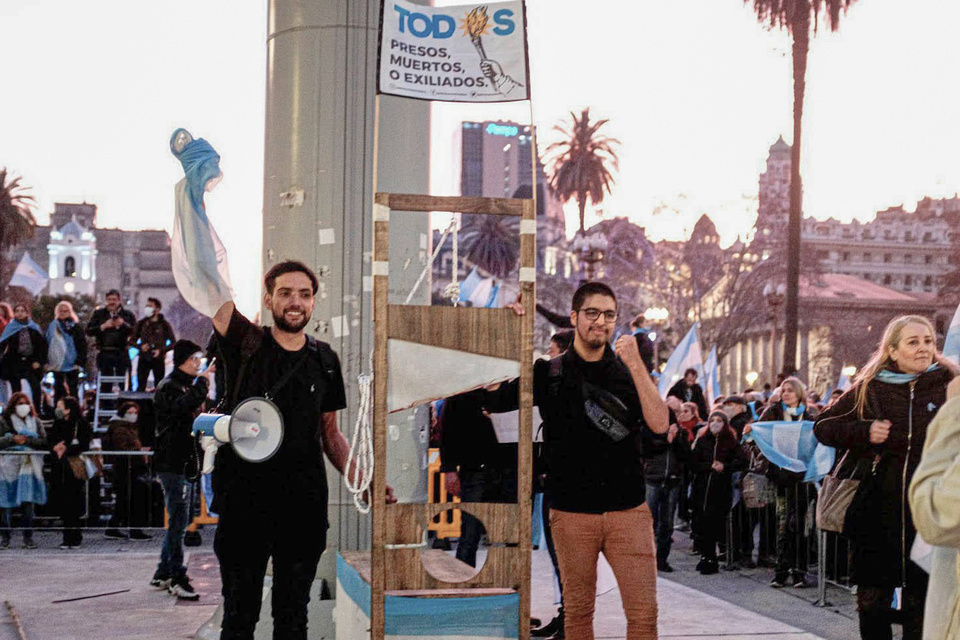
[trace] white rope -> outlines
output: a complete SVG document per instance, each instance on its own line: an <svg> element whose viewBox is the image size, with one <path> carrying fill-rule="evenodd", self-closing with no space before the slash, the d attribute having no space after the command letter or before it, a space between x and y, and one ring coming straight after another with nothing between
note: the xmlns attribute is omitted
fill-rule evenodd
<svg viewBox="0 0 960 640"><path fill-rule="evenodd" d="M460 214L453 214L451 221L451 228L454 228L453 232L452 247L452 276L451 281L444 289L443 296L451 299L454 307L458 307L460 300L460 286L458 281L459 265L459 255L458 238L460 227Z"/></svg>
<svg viewBox="0 0 960 640"><path fill-rule="evenodd" d="M451 232L455 230L458 220L455 214L451 219L450 223L442 234L440 239L436 246L429 262L425 265L413 287L405 300L404 304L409 304L427 275L440 252L447 238ZM454 278L456 278L456 273L458 269L458 264L454 261ZM455 234L454 239L454 248L457 244L457 239ZM455 249L454 259L458 261L458 256Z"/></svg>
<svg viewBox="0 0 960 640"><path fill-rule="evenodd" d="M360 404L354 431L351 438L348 460L348 464L353 461L352 474L349 468L344 475L345 484L348 490L352 495L355 505L360 513L365 514L370 512L372 501L368 493L372 482L374 467L374 458L372 440L372 413L371 390L373 378L372 374L361 374L358 378L360 398ZM368 494L365 502L363 494Z"/></svg>

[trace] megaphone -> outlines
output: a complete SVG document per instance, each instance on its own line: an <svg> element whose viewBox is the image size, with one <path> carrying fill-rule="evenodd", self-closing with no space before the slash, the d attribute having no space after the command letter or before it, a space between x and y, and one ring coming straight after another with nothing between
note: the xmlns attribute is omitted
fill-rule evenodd
<svg viewBox="0 0 960 640"><path fill-rule="evenodd" d="M262 462L272 457L279 449L283 439L284 428L282 415L276 405L268 399L260 397L252 397L241 402L231 414L203 413L195 418L192 431L195 436L200 436L204 454L203 473L209 473L213 470L215 453L219 446L229 443L240 458L252 462Z"/></svg>

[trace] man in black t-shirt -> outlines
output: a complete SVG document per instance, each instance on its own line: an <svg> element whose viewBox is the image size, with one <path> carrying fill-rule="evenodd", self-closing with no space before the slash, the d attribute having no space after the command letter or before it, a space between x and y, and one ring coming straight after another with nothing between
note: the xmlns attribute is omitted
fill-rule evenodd
<svg viewBox="0 0 960 640"><path fill-rule="evenodd" d="M306 335L305 329L312 315L318 280L305 264L289 260L273 266L265 276L264 305L270 309L274 322L273 328L261 328L248 321L230 301L220 307L213 319L226 372L226 393L231 409L248 397L268 397L283 415L284 435L279 451L270 459L256 463L244 461L228 446L218 448L213 479L215 498L211 509L221 514L214 544L220 564L225 609L220 640L252 640L260 611L263 580L268 558L273 557L274 577L272 599L275 638L306 639L309 593L326 540L328 491L323 453L340 473L348 471L349 443L337 427L337 411L347 406L339 361L329 345Z"/></svg>
<svg viewBox="0 0 960 640"><path fill-rule="evenodd" d="M645 503L642 444L645 432L664 433L668 430L668 411L643 362L635 336L623 335L612 349L609 343L618 315L616 297L607 285L588 281L574 294L570 319L575 331L573 348L550 361L538 361L534 366L534 400L544 420L544 445L548 471L545 492L550 504L550 522L562 580L566 638L592 640L598 555L602 551L617 578L627 620L627 638L657 638L656 563L652 516ZM515 381L488 393L485 405L494 412L515 410L518 403L518 385Z"/></svg>

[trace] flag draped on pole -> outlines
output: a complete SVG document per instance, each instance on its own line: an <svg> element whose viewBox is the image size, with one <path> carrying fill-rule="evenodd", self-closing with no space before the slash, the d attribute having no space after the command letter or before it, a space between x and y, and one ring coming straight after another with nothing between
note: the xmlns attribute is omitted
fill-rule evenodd
<svg viewBox="0 0 960 640"><path fill-rule="evenodd" d="M708 404L708 406L712 405L721 395L719 379L719 365L717 355L717 347L713 346L704 365L704 389Z"/></svg>
<svg viewBox="0 0 960 640"><path fill-rule="evenodd" d="M182 127L173 133L170 142L171 152L182 164L186 177L175 185L175 213L172 246L172 268L179 293L195 310L211 318L221 306L233 298L226 251L206 213L203 199L205 191L211 190L222 176L219 166L220 156L206 140L194 138Z"/></svg>
<svg viewBox="0 0 960 640"><path fill-rule="evenodd" d="M750 432L744 439L748 441L752 439L758 445L763 456L773 464L780 468L798 473L805 473L804 482L817 482L832 469L835 458L835 449L817 442L813 431L814 421L768 421L752 423Z"/></svg>
<svg viewBox="0 0 960 640"><path fill-rule="evenodd" d="M702 379L704 371L702 352L698 335L698 323L695 323L684 338L677 346L669 358L660 377L658 388L661 396L665 397L672 385L683 376L687 368L694 368L698 373L698 377Z"/></svg>
<svg viewBox="0 0 960 640"><path fill-rule="evenodd" d="M18 264L13 274L9 283L10 286L19 286L29 291L33 295L38 294L47 284L49 279L45 270L41 267L30 257L29 253L25 251Z"/></svg>
<svg viewBox="0 0 960 640"><path fill-rule="evenodd" d="M953 317L946 336L943 350L943 354L955 363L960 363L960 306L959 306Z"/></svg>

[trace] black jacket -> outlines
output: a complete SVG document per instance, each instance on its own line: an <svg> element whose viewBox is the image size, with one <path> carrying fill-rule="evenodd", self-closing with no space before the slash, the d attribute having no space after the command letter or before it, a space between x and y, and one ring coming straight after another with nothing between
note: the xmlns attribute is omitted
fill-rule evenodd
<svg viewBox="0 0 960 640"><path fill-rule="evenodd" d="M42 366L46 364L48 346L45 337L39 332L31 328L27 328L10 337L0 345L2 352L0 359L0 369L3 379L11 381L18 381L33 369L33 364L38 363ZM32 355L23 358L19 353L19 344L20 334L24 331L29 333L32 349ZM37 369L41 374L43 369Z"/></svg>
<svg viewBox="0 0 960 640"><path fill-rule="evenodd" d="M149 318L143 318L136 323L133 335L133 344L139 348L143 357L153 359L153 350L159 350L161 359L172 348L176 338L172 327L162 314L158 314L157 319Z"/></svg>
<svg viewBox="0 0 960 640"><path fill-rule="evenodd" d="M904 563L908 557L916 534L906 495L906 490L919 463L925 440L927 427L946 399L946 388L953 376L949 371L939 368L920 375L913 384L894 384L873 380L868 383L866 404L861 415L856 408L857 385L850 389L833 405L820 414L814 428L817 439L828 446L850 450L851 456L862 461L868 474L875 456L880 455L875 474L869 481L876 490L866 493L872 498L864 506L864 518L870 520L865 533L854 541L854 562L858 584L868 586L894 586L902 584ZM871 422L879 419L887 419L893 424L887 441L879 446L872 445L868 439ZM866 478L861 484L862 489L868 484Z"/></svg>
<svg viewBox="0 0 960 640"><path fill-rule="evenodd" d="M701 419L706 420L709 415L709 409L706 402L702 388L697 382L692 387L688 387L683 379L679 379L668 391L668 396L675 396L683 402L694 402L697 406Z"/></svg>
<svg viewBox="0 0 960 640"><path fill-rule="evenodd" d="M195 378L186 374L179 369L175 370L159 384L155 393L154 400L157 428L156 452L154 458L154 470L159 471L183 473L186 464L193 454L192 426L194 417L200 413L208 392L208 383L205 377Z"/></svg>
<svg viewBox="0 0 960 640"><path fill-rule="evenodd" d="M678 482L682 477L691 452L691 442L686 429L680 428L672 443L668 441L667 434L652 434L644 441L645 469L645 482L650 483L660 483L666 481Z"/></svg>
<svg viewBox="0 0 960 640"><path fill-rule="evenodd" d="M47 438L48 448L52 451L55 446L62 442L66 445L66 450L63 456L58 458L55 453L51 453L51 476L54 483L76 482L68 462L68 458L89 450L93 434L89 423L78 415L74 420L67 421L62 419L55 419L48 433ZM75 438L77 443L73 444Z"/></svg>
<svg viewBox="0 0 960 640"><path fill-rule="evenodd" d="M125 323L121 328L101 329L101 325L111 318L111 312L105 307L99 307L93 313L87 326L87 334L95 338L98 349L102 351L116 351L125 349L135 328L137 321L133 313L121 307L117 314Z"/></svg>
<svg viewBox="0 0 960 640"><path fill-rule="evenodd" d="M746 453L733 434L725 430L716 436L705 428L694 442L690 458L690 468L695 473L691 496L693 508L706 517L714 519L725 517L731 508L733 491L732 474L747 468L749 461ZM723 463L723 471L717 472L712 467L714 460Z"/></svg>
<svg viewBox="0 0 960 640"><path fill-rule="evenodd" d="M517 461L517 444L500 444L497 439L493 423L484 412L483 398L484 393L481 389L451 397L444 401L440 418L441 428L441 471L478 470L484 467L515 469Z"/></svg>

